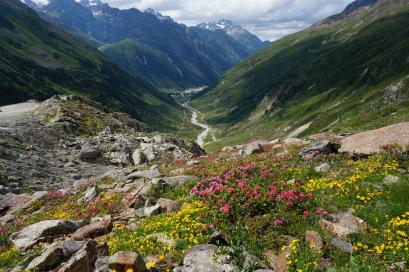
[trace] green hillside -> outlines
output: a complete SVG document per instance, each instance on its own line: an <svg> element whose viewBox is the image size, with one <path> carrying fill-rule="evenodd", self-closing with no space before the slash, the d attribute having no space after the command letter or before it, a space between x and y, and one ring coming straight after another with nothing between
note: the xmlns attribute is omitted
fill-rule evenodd
<svg viewBox="0 0 409 272"><path fill-rule="evenodd" d="M322 131L343 132L348 133L354 131L382 126L386 124L409 119L409 28L403 26L409 25L409 1L392 1L382 0L370 8L359 10L336 22L324 21L298 33L286 37L274 43L268 48L246 60L228 72L220 79L218 84L203 96L192 102L192 106L205 113L207 122L218 128L221 140L209 147L213 148L253 139L271 139L283 136L303 125L313 122L304 134Z"/></svg>
<svg viewBox="0 0 409 272"><path fill-rule="evenodd" d="M92 48L70 34L58 30L38 17L36 13L16 0L1 0L0 5L0 104L4 105L23 101L34 98L40 100L45 99L55 94L76 94L88 96L114 109L126 112L156 129L167 131L176 129L184 131L185 127L180 125L184 114L183 109L175 103L172 99L156 90L149 85L125 72L117 65L111 62L97 50ZM186 124L186 131L190 132L191 128L187 119Z"/></svg>

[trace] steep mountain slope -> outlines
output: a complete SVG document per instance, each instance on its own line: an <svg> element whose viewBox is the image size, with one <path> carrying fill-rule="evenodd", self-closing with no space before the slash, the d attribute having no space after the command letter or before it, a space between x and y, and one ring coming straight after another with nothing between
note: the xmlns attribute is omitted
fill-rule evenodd
<svg viewBox="0 0 409 272"><path fill-rule="evenodd" d="M254 53L268 46L270 42L266 41L262 41L255 35L251 33L240 25L236 25L232 22L228 20L221 20L217 22L199 24L197 27L200 28L217 32L218 31L224 32L235 39L239 43L246 48L249 53Z"/></svg>
<svg viewBox="0 0 409 272"><path fill-rule="evenodd" d="M207 121L220 129L222 139L218 145L258 138L272 138L282 136L304 125L307 130L303 133L323 131L346 132L382 126L387 123L409 119L409 29L404 27L409 23L409 1L405 0L392 1L380 0L374 6L357 9L340 21L331 21L325 20L303 31L286 37L274 43L268 48L246 60L223 76L217 86L207 91L205 95L192 103L194 107L205 113Z"/></svg>
<svg viewBox="0 0 409 272"><path fill-rule="evenodd" d="M108 44L110 49L107 53L116 62L135 75L144 77L147 71L151 72L146 79L158 88L181 88L213 84L218 77L257 49L250 50L231 36L223 32L218 33L194 27L192 28L176 23L172 19L150 9L144 12L134 9L121 10L110 6L98 0L82 0L78 2L71 0L53 0L43 5L33 5L38 13L51 23L64 26L68 30L84 37L94 45ZM131 51L136 52L143 48L142 52L132 55L132 61L127 60ZM125 42L125 48L123 40L136 40L136 43ZM158 68L157 63L167 66ZM171 70L170 74L162 72Z"/></svg>
<svg viewBox="0 0 409 272"><path fill-rule="evenodd" d="M42 100L58 93L86 95L95 99L114 109L127 112L156 129L170 130L176 127L176 122L180 127L179 118L183 113L182 109L170 98L162 94L142 81L133 77L108 60L97 50L85 44L78 39L53 27L44 21L33 11L16 0L5 0L0 2L0 104L3 105L22 101L34 98Z"/></svg>

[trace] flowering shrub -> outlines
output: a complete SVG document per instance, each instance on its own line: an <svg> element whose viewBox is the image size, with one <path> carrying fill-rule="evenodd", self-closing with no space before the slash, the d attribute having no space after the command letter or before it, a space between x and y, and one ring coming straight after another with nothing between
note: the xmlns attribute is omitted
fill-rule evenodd
<svg viewBox="0 0 409 272"><path fill-rule="evenodd" d="M256 162L250 162L237 167L226 169L220 176L213 172L209 177L205 177L198 183L192 189L193 194L214 210L234 220L239 216L249 215L253 216L270 212L274 210L282 208L305 211L312 207L313 194L305 192L300 182L296 182L292 185L288 185L284 182L272 181L272 169L263 165L259 166ZM275 222L277 226L282 224L282 220L278 217Z"/></svg>
<svg viewBox="0 0 409 272"><path fill-rule="evenodd" d="M291 241L290 246L284 246L282 249L283 251L288 250L289 253L285 255L289 269L290 271L301 272L313 271L317 271L318 267L318 259L321 255L321 252L312 249L304 244L301 244L298 239Z"/></svg>

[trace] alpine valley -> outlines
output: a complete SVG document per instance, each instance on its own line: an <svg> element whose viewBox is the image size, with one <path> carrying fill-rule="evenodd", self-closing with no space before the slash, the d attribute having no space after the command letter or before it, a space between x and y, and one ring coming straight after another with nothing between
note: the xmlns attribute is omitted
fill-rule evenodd
<svg viewBox="0 0 409 272"><path fill-rule="evenodd" d="M96 0L0 0L0 272L356 272L409 272L409 0L357 0L347 4L347 0L266 0L260 1L224 0L106 0L109 4ZM156 8L141 11L131 6ZM257 36L272 38L273 42L263 41Z"/></svg>

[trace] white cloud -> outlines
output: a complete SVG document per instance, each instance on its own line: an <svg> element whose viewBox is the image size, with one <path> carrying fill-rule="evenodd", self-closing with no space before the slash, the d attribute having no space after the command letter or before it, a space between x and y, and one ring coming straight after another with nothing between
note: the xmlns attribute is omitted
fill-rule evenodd
<svg viewBox="0 0 409 272"><path fill-rule="evenodd" d="M302 29L315 22L335 13L342 11L351 0L104 0L114 7L123 8L135 7L141 10L152 8L164 14L172 17L178 22L190 25L195 25L203 22L216 21L220 19L228 19L247 28L262 38L273 40Z"/></svg>

